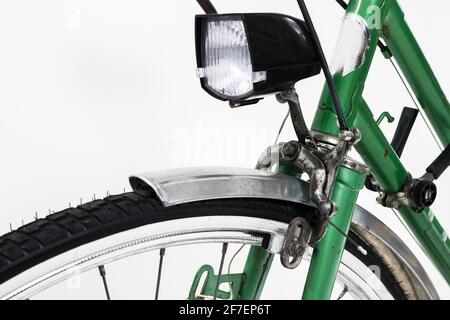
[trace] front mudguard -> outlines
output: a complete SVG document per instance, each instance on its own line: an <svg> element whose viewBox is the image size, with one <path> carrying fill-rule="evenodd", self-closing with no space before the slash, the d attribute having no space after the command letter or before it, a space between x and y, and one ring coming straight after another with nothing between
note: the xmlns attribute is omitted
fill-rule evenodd
<svg viewBox="0 0 450 320"><path fill-rule="evenodd" d="M256 198L271 199L289 202L299 203L310 206L314 206L309 195L309 183L290 176L254 169L232 168L192 168L178 169L147 173L130 176L130 183L133 190L151 187L158 196L163 206L168 207L191 202L216 199L239 198ZM430 299L438 299L439 297L432 283L420 263L411 251L398 236L376 217L361 207L357 206L354 213L352 223L352 229L362 229L383 243L385 247L389 248L408 271L410 277L417 290L422 290Z"/></svg>
<svg viewBox="0 0 450 320"><path fill-rule="evenodd" d="M171 170L147 173L131 176L130 181L131 187L135 190L143 186L150 186L156 193L164 206L170 206L185 203L206 200L229 198L260 198L280 200L314 206L309 196L309 183L296 179L290 176L254 169L234 168L219 168L197 168L175 169Z"/></svg>

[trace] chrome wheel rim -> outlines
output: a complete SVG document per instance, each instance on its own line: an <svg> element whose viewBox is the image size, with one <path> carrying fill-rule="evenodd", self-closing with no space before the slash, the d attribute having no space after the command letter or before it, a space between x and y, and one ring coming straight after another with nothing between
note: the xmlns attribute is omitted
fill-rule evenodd
<svg viewBox="0 0 450 320"><path fill-rule="evenodd" d="M41 263L25 271L4 283L0 287L0 299L28 299L42 291L73 276L75 272L79 274L100 266L144 252L185 245L193 245L201 243L234 243L261 246L265 237L270 237L268 250L275 254L279 253L283 242L287 224L265 219L234 216L230 217L218 216L201 217L167 221L144 226L109 236L68 251ZM348 289L348 293L357 299L392 299L391 295L381 281L371 270L355 257L346 251L341 262L337 278L337 282ZM310 251L304 257L307 262L310 258Z"/></svg>

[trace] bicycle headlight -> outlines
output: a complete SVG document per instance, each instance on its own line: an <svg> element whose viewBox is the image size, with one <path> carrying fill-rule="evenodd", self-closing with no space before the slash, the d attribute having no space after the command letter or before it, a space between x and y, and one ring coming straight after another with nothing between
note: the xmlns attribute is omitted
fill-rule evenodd
<svg viewBox="0 0 450 320"><path fill-rule="evenodd" d="M299 80L320 73L320 64L311 42L304 22L288 16L277 14L255 14L196 15L196 40L198 75L201 80L202 87L210 94L216 98L233 102L240 102L252 97L281 91L291 86Z"/></svg>
<svg viewBox="0 0 450 320"><path fill-rule="evenodd" d="M203 53L201 61L202 68L199 69L199 76L203 78L205 87L206 87L222 97L228 99L239 99L253 92L254 88L253 83L266 80L266 71L253 72L248 41L244 25L242 18L230 16L232 17L216 17L207 19L203 33L202 46Z"/></svg>

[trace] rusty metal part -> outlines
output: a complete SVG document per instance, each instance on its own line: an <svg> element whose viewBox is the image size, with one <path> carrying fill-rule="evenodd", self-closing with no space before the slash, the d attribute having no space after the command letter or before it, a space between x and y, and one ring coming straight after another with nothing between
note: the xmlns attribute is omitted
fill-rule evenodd
<svg viewBox="0 0 450 320"><path fill-rule="evenodd" d="M293 269L297 267L301 262L304 254L306 250L309 245L313 232L313 230L309 224L305 219L301 217L297 217L292 220L289 225L286 234L283 247L280 256L281 262L283 266L289 269Z"/></svg>
<svg viewBox="0 0 450 320"><path fill-rule="evenodd" d="M342 165L342 166L352 170L363 174L367 176L371 175L369 174L371 173L369 168L364 164L360 162L349 157L346 157L343 162Z"/></svg>
<svg viewBox="0 0 450 320"><path fill-rule="evenodd" d="M350 169L369 174L369 169L364 165L346 157L348 152L360 139L360 133L355 129L341 132L339 138L322 136L319 141L319 134L308 135L306 142L292 141L275 145L266 149L258 160L257 169L270 170L276 164L292 165L309 176L310 181L310 198L318 209L319 214L313 228L309 223L306 228L307 221L295 219L291 222L282 251L282 264L288 268L295 268L300 262L306 246L315 244L322 238L328 227L330 217L337 213L337 209L331 198L333 188L338 170L345 163ZM301 227L311 231L305 244L305 238L300 241L298 237L294 239L293 233L297 233ZM304 237L303 233L299 234Z"/></svg>
<svg viewBox="0 0 450 320"><path fill-rule="evenodd" d="M291 88L277 94L276 97L279 103L288 103L292 122L294 129L298 139L302 143L304 143L306 139L309 134L309 130L306 124L301 108L298 95L295 88Z"/></svg>
<svg viewBox="0 0 450 320"><path fill-rule="evenodd" d="M256 168L268 170L278 163L291 164L295 165L300 171L307 173L310 179L310 189L311 199L318 208L322 216L329 217L336 213L336 207L330 199L336 175L339 168L344 162L347 153L353 145L359 141L360 137L359 133L356 129L352 129L347 132L342 133L335 146L330 145L330 148L321 148L314 144L303 144L297 141L291 141L287 143L283 143L267 148L263 153L259 159ZM349 163L350 167L359 167L354 163ZM359 163L360 169L364 166Z"/></svg>
<svg viewBox="0 0 450 320"><path fill-rule="evenodd" d="M327 194L325 192L327 185L327 173L325 165L319 157L315 154L315 150L307 145L303 145L296 141L292 141L287 143L281 143L267 148L260 157L256 166L256 169L265 170L269 170L275 165L279 163L292 163L303 172L307 173L310 178L310 194L312 202L316 205L321 213L325 216L331 215L335 209Z"/></svg>
<svg viewBox="0 0 450 320"><path fill-rule="evenodd" d="M315 131L310 131L309 137L306 140L307 144L311 145L320 150L325 151L329 150L335 147L339 142L339 138L319 132ZM343 162L342 161L342 166L354 171L361 173L365 175L370 175L370 170L365 164L358 161L346 155ZM360 137L357 137L359 141ZM353 144L356 144L358 141L357 141Z"/></svg>

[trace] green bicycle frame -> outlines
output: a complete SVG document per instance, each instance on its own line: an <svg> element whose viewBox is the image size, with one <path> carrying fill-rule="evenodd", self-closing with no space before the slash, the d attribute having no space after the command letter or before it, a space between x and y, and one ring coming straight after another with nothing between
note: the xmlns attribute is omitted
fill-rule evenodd
<svg viewBox="0 0 450 320"><path fill-rule="evenodd" d="M363 138L355 147L358 152L384 191L390 193L400 192L408 180L409 174L379 127L362 95L366 80L381 36L389 48L388 57L392 54L410 85L429 121L444 146L450 144L450 106L425 57L404 18L404 14L396 0L350 0L346 15L357 15L366 22L368 33L368 45L364 55L363 63L346 75L335 73L334 78L348 126L359 129ZM330 227L323 239L315 246L303 294L303 299L330 299L338 269L344 249L346 238ZM422 248L446 280L450 285L450 241L434 214L428 208L419 214L407 206L401 206L398 210ZM338 174L332 198L339 208L338 214L333 218L333 222L342 230L348 232L359 191L364 187L365 175L342 167ZM337 136L339 129L333 103L327 86L325 86L312 126L313 130ZM249 279L265 279L269 268L263 268L267 263L267 256L253 248L244 272ZM247 283L241 296L248 298L257 291L258 298L261 290L261 282L251 281L254 285ZM254 275L252 270L259 270L258 275Z"/></svg>

